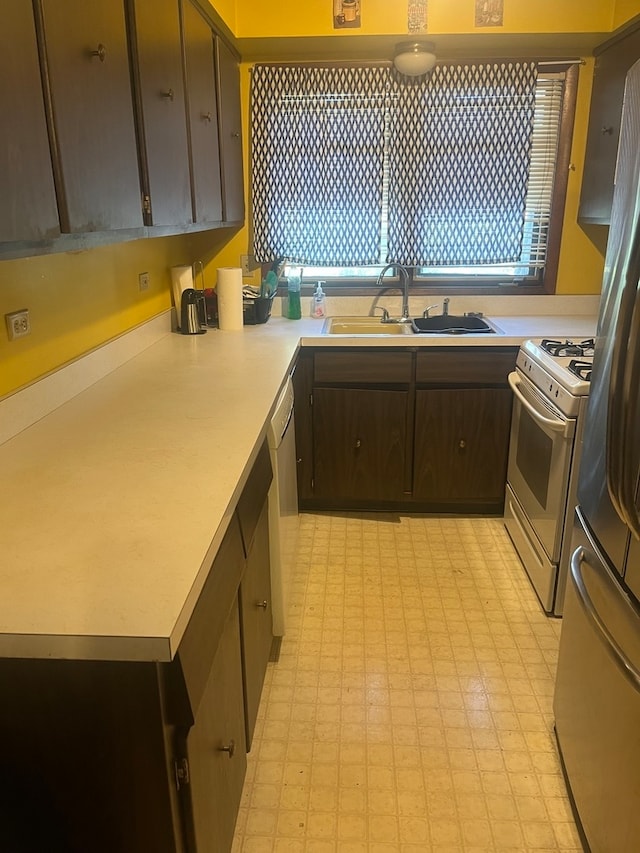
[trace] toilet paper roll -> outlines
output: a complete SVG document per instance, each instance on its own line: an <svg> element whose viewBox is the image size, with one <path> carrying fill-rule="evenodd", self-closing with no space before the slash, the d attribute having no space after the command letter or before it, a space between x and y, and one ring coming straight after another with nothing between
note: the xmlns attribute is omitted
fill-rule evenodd
<svg viewBox="0 0 640 853"><path fill-rule="evenodd" d="M218 268L217 273L217 285L216 289L218 305L219 328L223 330L235 330L243 328L242 285L242 270L238 268Z"/></svg>
<svg viewBox="0 0 640 853"><path fill-rule="evenodd" d="M176 310L178 328L180 328L182 293L186 290L194 287L193 274L192 266L183 265L171 267L171 276L173 297Z"/></svg>

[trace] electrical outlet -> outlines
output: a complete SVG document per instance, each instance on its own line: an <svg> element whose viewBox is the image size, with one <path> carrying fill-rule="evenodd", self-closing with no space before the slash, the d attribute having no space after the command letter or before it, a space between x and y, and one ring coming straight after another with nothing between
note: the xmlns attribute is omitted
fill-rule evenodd
<svg viewBox="0 0 640 853"><path fill-rule="evenodd" d="M22 309L5 315L5 319L9 341L29 335L31 331L29 313L28 309Z"/></svg>
<svg viewBox="0 0 640 853"><path fill-rule="evenodd" d="M139 274L139 291L145 291L149 289L150 283L150 275L147 271Z"/></svg>
<svg viewBox="0 0 640 853"><path fill-rule="evenodd" d="M258 267L255 260L255 256L251 254L244 254L240 256L241 262L242 276L251 276L253 271Z"/></svg>

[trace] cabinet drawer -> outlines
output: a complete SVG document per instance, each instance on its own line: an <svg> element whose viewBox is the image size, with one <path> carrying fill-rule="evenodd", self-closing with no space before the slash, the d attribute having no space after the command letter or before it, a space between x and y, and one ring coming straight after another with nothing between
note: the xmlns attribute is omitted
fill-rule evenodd
<svg viewBox="0 0 640 853"><path fill-rule="evenodd" d="M412 353L408 351L349 351L316 352L314 362L314 383L346 384L373 383L405 384L411 381Z"/></svg>
<svg viewBox="0 0 640 853"><path fill-rule="evenodd" d="M441 383L467 385L483 385L506 384L508 374L514 369L518 348L502 348L498 349L480 348L449 348L445 349L427 349L417 353L416 382L424 384Z"/></svg>
<svg viewBox="0 0 640 853"><path fill-rule="evenodd" d="M262 445L237 505L237 512L243 541L245 557L249 554L250 549L261 514L266 501L268 492L272 479L272 469L268 445L266 441Z"/></svg>

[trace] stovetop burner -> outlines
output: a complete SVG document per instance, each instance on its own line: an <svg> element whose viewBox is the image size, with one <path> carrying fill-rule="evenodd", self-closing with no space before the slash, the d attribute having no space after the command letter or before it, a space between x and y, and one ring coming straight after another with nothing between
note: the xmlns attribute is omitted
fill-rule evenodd
<svg viewBox="0 0 640 853"><path fill-rule="evenodd" d="M569 363L568 368L572 373L581 379L590 382L592 369L592 362L588 361L584 361L577 359L572 359Z"/></svg>
<svg viewBox="0 0 640 853"><path fill-rule="evenodd" d="M529 379L543 395L567 415L571 415L571 409L579 398L585 398L589 396L591 363L593 359L594 338L579 340L545 338L526 340L521 346L516 365Z"/></svg>
<svg viewBox="0 0 640 853"><path fill-rule="evenodd" d="M594 339L590 338L577 342L566 340L562 341L551 339L542 339L540 346L544 351L555 357L572 357L574 356L585 357L593 356L594 348Z"/></svg>

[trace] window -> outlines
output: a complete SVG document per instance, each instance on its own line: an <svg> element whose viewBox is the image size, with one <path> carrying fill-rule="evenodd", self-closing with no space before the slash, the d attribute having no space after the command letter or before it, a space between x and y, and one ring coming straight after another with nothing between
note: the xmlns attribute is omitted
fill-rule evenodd
<svg viewBox="0 0 640 853"><path fill-rule="evenodd" d="M283 256L305 269L305 279L323 278L332 286L350 286L360 291L389 260L410 266L415 286L484 290L517 288L519 292L553 292L564 201L577 68L506 62L438 66L427 82L398 79L388 66L272 65L254 67L252 93L252 186L255 258L264 263Z"/></svg>

